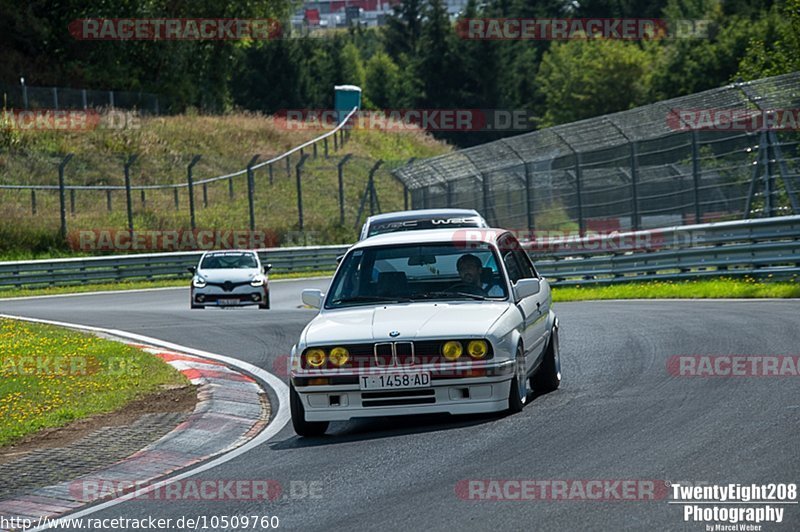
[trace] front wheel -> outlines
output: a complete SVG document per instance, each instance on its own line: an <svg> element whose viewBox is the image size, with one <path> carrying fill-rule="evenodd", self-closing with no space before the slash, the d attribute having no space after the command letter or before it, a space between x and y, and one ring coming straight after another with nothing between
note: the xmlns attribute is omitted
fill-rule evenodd
<svg viewBox="0 0 800 532"><path fill-rule="evenodd" d="M528 381L526 377L526 370L524 354L520 345L517 352L515 367L515 374L511 382L508 401L508 412L513 414L522 411L527 400L527 395L528 391L527 386Z"/></svg>
<svg viewBox="0 0 800 532"><path fill-rule="evenodd" d="M270 301L269 292L266 292L265 298L263 303L258 305L258 308L264 310L270 309Z"/></svg>
<svg viewBox="0 0 800 532"><path fill-rule="evenodd" d="M560 352L559 345L558 326L555 324L552 330L549 344L545 353L544 358L539 368L531 378L531 386L537 394L548 393L556 390L560 386L561 378Z"/></svg>
<svg viewBox="0 0 800 532"><path fill-rule="evenodd" d="M329 422L310 422L305 420L305 412L300 398L293 385L290 384L289 390L290 398L290 408L293 427L296 433L303 437L311 437L323 435L329 426Z"/></svg>

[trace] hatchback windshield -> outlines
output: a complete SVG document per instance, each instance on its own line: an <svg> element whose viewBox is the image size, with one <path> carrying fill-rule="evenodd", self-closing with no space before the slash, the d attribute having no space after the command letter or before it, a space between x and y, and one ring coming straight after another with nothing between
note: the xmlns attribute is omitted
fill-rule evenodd
<svg viewBox="0 0 800 532"><path fill-rule="evenodd" d="M505 299L507 295L505 276L498 266L495 254L488 244L471 244L466 248L463 243L435 243L437 244L376 247L357 249L346 256L332 284L325 308L331 308L372 303L403 302L431 299Z"/></svg>
<svg viewBox="0 0 800 532"><path fill-rule="evenodd" d="M211 254L206 256L201 263L201 269L242 269L257 268L258 264L254 255L250 253L227 253L223 254Z"/></svg>

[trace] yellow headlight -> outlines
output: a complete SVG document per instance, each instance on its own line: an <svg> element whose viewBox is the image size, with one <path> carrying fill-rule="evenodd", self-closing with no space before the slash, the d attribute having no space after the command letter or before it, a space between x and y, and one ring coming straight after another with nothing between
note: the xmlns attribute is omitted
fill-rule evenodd
<svg viewBox="0 0 800 532"><path fill-rule="evenodd" d="M341 366L345 364L349 359L349 351L344 347L334 347L330 352L329 358L332 364L336 366Z"/></svg>
<svg viewBox="0 0 800 532"><path fill-rule="evenodd" d="M457 360L463 353L463 348L460 342L456 341L447 341L442 347L442 353L444 357L448 360L453 361Z"/></svg>
<svg viewBox="0 0 800 532"><path fill-rule="evenodd" d="M321 349L310 349L305 353L306 362L311 366L317 368L321 367L325 364L326 356L325 351Z"/></svg>
<svg viewBox="0 0 800 532"><path fill-rule="evenodd" d="M473 340L468 343L467 350L468 354L473 358L478 359L484 358L488 352L488 345L486 341L482 340Z"/></svg>

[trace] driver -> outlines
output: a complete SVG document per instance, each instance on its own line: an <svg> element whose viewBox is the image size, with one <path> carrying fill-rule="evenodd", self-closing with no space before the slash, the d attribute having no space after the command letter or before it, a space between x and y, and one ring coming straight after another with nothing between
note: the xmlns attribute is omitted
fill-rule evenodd
<svg viewBox="0 0 800 532"><path fill-rule="evenodd" d="M493 286L488 290L483 285L481 281L482 262L477 256L470 254L464 254L458 260L456 266L461 280L460 284L464 285L468 292L478 295L498 296L503 294L497 292L500 288Z"/></svg>

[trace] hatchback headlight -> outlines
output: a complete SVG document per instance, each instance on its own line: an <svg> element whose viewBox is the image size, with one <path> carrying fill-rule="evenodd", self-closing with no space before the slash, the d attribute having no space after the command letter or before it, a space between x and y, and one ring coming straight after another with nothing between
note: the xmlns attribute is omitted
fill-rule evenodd
<svg viewBox="0 0 800 532"><path fill-rule="evenodd" d="M253 278L250 284L254 287L264 286L266 279L262 276L258 276L254 278Z"/></svg>
<svg viewBox="0 0 800 532"><path fill-rule="evenodd" d="M446 359L450 361L454 361L461 357L463 351L463 347L461 342L455 341L448 341L442 345L442 354Z"/></svg>
<svg viewBox="0 0 800 532"><path fill-rule="evenodd" d="M207 284L206 280L204 278L197 276L195 276L192 282L192 285L197 288L202 288L206 286Z"/></svg>

